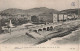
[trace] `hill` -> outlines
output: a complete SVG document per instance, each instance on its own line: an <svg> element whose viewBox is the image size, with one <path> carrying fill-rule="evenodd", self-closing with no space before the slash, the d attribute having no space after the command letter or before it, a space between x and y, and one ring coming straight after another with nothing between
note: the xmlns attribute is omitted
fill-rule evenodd
<svg viewBox="0 0 80 51"><path fill-rule="evenodd" d="M80 8L75 8L77 9L68 9L60 11L62 13L68 13L66 14L72 13L79 14L80 12Z"/></svg>
<svg viewBox="0 0 80 51"><path fill-rule="evenodd" d="M58 11L54 9L50 9L45 7L42 7L38 8L34 8L26 10L19 9L15 8L11 8L4 10L0 12L1 15L11 15L22 14L26 15L27 14L34 15L38 15L42 13L47 13L45 12L50 13L57 13Z"/></svg>

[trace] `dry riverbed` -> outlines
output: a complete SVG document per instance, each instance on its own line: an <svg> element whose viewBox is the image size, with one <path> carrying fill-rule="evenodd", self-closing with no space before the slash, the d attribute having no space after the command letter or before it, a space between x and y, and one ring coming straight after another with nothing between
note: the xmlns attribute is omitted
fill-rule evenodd
<svg viewBox="0 0 80 51"><path fill-rule="evenodd" d="M43 37L39 38L32 38L31 36L25 35L27 34L17 37L8 39L8 40L2 43L3 44L31 44L35 45L43 43L47 41L48 40L50 40L58 37L62 37L66 36L70 34L74 31L78 30L80 27L80 22L79 24L80 21L72 21L74 22L67 23L63 23L63 25L56 26L53 31L52 30L50 34L50 31L48 35L48 32L46 35L42 35L43 34L45 33L41 33L41 34ZM61 42L59 40L55 42ZM46 30L45 32L47 32ZM78 36L77 34L76 36ZM76 40L78 40L77 38ZM68 37L68 39L69 39L69 38ZM61 41L62 41L62 40L61 39ZM65 40L65 42L66 42L66 41Z"/></svg>

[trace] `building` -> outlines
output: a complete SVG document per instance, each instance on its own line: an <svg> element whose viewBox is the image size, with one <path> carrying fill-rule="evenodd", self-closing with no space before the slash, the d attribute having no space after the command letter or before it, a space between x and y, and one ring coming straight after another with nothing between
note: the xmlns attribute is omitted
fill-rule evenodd
<svg viewBox="0 0 80 51"><path fill-rule="evenodd" d="M59 21L63 21L67 20L68 16L67 14L60 13L59 16Z"/></svg>
<svg viewBox="0 0 80 51"><path fill-rule="evenodd" d="M73 19L77 19L78 17L79 16L74 13L70 13L69 15L68 13L68 19L72 20Z"/></svg>
<svg viewBox="0 0 80 51"><path fill-rule="evenodd" d="M33 20L36 22L39 22L40 23L42 22L47 23L45 22L49 23L53 23L61 21L63 21L67 20L67 14L61 13L45 13L41 14L37 16L32 16L34 17L30 20ZM34 21L32 21L32 22L33 22Z"/></svg>
<svg viewBox="0 0 80 51"><path fill-rule="evenodd" d="M68 16L67 14L63 13L59 13L55 14L54 12L53 17L53 22L65 21L67 20Z"/></svg>
<svg viewBox="0 0 80 51"><path fill-rule="evenodd" d="M6 15L1 15L1 17L5 19L14 18L18 19L22 18L26 18L27 20L31 20L31 16L29 14L17 13L18 14Z"/></svg>
<svg viewBox="0 0 80 51"><path fill-rule="evenodd" d="M41 13L38 17L40 22L41 21L51 23L53 23L53 14L51 13L44 13L42 15Z"/></svg>
<svg viewBox="0 0 80 51"><path fill-rule="evenodd" d="M55 14L54 12L53 17L53 23L58 22L59 18L59 14Z"/></svg>

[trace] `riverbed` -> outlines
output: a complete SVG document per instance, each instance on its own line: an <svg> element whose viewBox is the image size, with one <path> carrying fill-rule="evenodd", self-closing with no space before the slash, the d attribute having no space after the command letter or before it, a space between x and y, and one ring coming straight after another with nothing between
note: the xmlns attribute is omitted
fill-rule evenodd
<svg viewBox="0 0 80 51"><path fill-rule="evenodd" d="M76 44L79 43L80 29L79 31L80 27L80 22L79 24L80 21L75 21L75 23L73 22L66 24L61 25L54 28L56 30L60 30L57 32L53 32L52 30L52 33L48 32L51 33L43 36L45 37L41 38L39 38L35 39L27 35L23 35L16 37L11 38L6 41L5 41L1 44L26 44L24 45L30 44L35 45L44 44L50 42L49 45L51 43L52 44L56 43L57 44L70 44L68 43L72 44ZM42 31L41 34L43 34L46 32L43 33ZM45 31L47 32L49 31L47 31ZM55 35L55 36L54 37L54 35Z"/></svg>

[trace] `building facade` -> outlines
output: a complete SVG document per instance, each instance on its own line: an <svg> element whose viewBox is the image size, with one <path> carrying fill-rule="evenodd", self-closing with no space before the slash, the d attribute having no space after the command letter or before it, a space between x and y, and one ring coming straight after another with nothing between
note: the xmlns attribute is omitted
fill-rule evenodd
<svg viewBox="0 0 80 51"><path fill-rule="evenodd" d="M59 17L58 14L53 14L53 23L58 22Z"/></svg>
<svg viewBox="0 0 80 51"><path fill-rule="evenodd" d="M60 13L59 16L59 21L62 21L67 20L68 16L69 15Z"/></svg>
<svg viewBox="0 0 80 51"><path fill-rule="evenodd" d="M53 14L49 13L43 13L45 14L40 14L38 17L40 22L42 20L44 22L52 23L53 21Z"/></svg>

